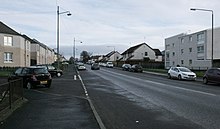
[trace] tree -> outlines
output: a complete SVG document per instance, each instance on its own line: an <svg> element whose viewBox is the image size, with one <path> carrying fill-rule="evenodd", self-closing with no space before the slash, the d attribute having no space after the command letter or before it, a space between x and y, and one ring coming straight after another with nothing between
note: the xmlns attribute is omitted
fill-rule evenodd
<svg viewBox="0 0 220 129"><path fill-rule="evenodd" d="M69 62L69 63L73 64L74 62L74 57L70 57Z"/></svg>
<svg viewBox="0 0 220 129"><path fill-rule="evenodd" d="M80 55L82 58L84 63L88 62L88 61L90 58L90 56L88 52L86 51L82 51Z"/></svg>

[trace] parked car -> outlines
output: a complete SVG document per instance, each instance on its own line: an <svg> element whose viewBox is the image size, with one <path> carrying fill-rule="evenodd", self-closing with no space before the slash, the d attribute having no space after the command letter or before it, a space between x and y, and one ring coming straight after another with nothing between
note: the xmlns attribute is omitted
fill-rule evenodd
<svg viewBox="0 0 220 129"><path fill-rule="evenodd" d="M86 70L86 68L84 64L85 63L78 62L76 68L77 66L77 70Z"/></svg>
<svg viewBox="0 0 220 129"><path fill-rule="evenodd" d="M49 88L51 86L52 80L51 75L45 67L33 66L29 67L26 67L18 68L15 72L10 75L9 74L8 81L10 81L21 78L23 79L23 87L27 88L29 89L34 88L39 85L43 85Z"/></svg>
<svg viewBox="0 0 220 129"><path fill-rule="evenodd" d="M100 68L99 64L97 63L93 63L91 66L91 70L99 70Z"/></svg>
<svg viewBox="0 0 220 129"><path fill-rule="evenodd" d="M122 70L129 71L131 67L131 65L129 64L123 64L122 66Z"/></svg>
<svg viewBox="0 0 220 129"><path fill-rule="evenodd" d="M42 66L46 68L53 78L54 76L58 77L61 77L63 75L63 71L59 69L58 69L51 65L36 65L38 66Z"/></svg>
<svg viewBox="0 0 220 129"><path fill-rule="evenodd" d="M113 68L113 63L111 62L107 62L106 65L106 67L111 68Z"/></svg>
<svg viewBox="0 0 220 129"><path fill-rule="evenodd" d="M133 64L135 65L132 65L130 69L129 70L129 71L134 72L143 72L143 70L142 66L138 64Z"/></svg>
<svg viewBox="0 0 220 129"><path fill-rule="evenodd" d="M171 67L168 72L168 77L169 79L174 78L176 78L180 80L196 80L196 74L189 69L185 67Z"/></svg>
<svg viewBox="0 0 220 129"><path fill-rule="evenodd" d="M204 84L208 84L210 82L216 83L220 83L220 68L212 68L208 69L203 77L203 82Z"/></svg>

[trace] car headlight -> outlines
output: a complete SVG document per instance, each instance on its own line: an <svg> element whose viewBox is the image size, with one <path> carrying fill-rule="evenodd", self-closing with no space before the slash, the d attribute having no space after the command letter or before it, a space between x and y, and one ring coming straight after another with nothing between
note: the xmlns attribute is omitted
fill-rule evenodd
<svg viewBox="0 0 220 129"><path fill-rule="evenodd" d="M186 76L188 74L182 73L182 75Z"/></svg>

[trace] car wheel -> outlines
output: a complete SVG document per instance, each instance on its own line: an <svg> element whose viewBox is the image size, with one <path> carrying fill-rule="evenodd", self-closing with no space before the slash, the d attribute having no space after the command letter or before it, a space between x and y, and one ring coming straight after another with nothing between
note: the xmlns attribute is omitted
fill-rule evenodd
<svg viewBox="0 0 220 129"><path fill-rule="evenodd" d="M26 88L29 89L33 88L31 83L29 82L27 82Z"/></svg>
<svg viewBox="0 0 220 129"><path fill-rule="evenodd" d="M168 79L171 79L171 76L169 72L168 75Z"/></svg>
<svg viewBox="0 0 220 129"><path fill-rule="evenodd" d="M203 82L204 84L208 84L208 80L205 76L205 78L203 78Z"/></svg>
<svg viewBox="0 0 220 129"><path fill-rule="evenodd" d="M182 79L181 75L178 75L178 79L181 80L182 80Z"/></svg>
<svg viewBox="0 0 220 129"><path fill-rule="evenodd" d="M59 77L63 76L62 75L59 71L56 76Z"/></svg>

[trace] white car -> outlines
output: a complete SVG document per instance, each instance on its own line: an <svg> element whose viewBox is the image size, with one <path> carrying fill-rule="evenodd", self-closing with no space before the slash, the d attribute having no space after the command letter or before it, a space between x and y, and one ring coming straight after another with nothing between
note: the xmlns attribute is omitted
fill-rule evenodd
<svg viewBox="0 0 220 129"><path fill-rule="evenodd" d="M77 69L80 70L86 70L86 68L84 64L85 63L77 63Z"/></svg>
<svg viewBox="0 0 220 129"><path fill-rule="evenodd" d="M107 62L106 65L106 67L111 68L113 68L113 63L111 62Z"/></svg>
<svg viewBox="0 0 220 129"><path fill-rule="evenodd" d="M189 69L185 67L171 67L168 72L168 77L169 79L174 78L178 78L180 80L196 80L196 74Z"/></svg>

